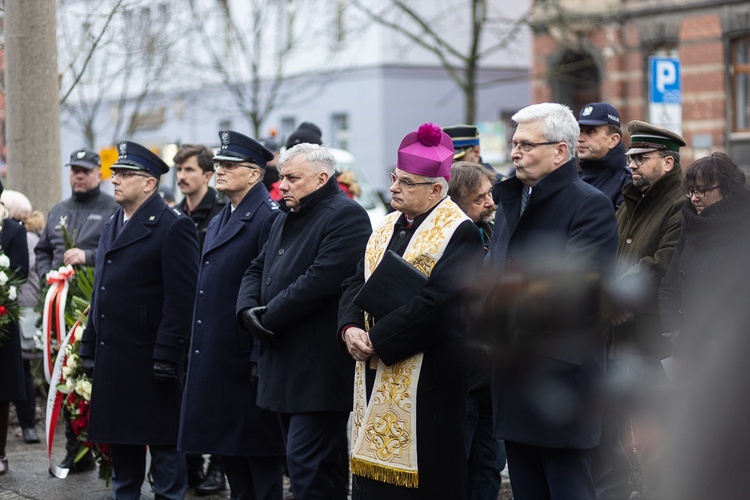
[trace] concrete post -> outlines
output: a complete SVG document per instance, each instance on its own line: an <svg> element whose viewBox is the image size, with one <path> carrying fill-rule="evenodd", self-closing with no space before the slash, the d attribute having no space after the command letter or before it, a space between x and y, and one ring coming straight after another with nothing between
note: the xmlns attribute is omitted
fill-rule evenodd
<svg viewBox="0 0 750 500"><path fill-rule="evenodd" d="M62 195L61 182L60 124L56 34L56 0L5 0L6 102L6 138L7 144L8 188L20 191L28 196L35 208L48 212L51 206L60 200Z"/></svg>

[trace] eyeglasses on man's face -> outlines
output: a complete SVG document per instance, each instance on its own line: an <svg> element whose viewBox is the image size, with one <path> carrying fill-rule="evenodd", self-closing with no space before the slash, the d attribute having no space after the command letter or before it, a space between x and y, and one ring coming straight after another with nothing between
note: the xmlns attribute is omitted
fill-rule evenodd
<svg viewBox="0 0 750 500"><path fill-rule="evenodd" d="M663 158L663 156L658 154L654 155L635 154L626 156L626 162L629 167L633 162L637 167L641 167L645 162L647 160L654 157Z"/></svg>
<svg viewBox="0 0 750 500"><path fill-rule="evenodd" d="M408 189L418 185L430 185L434 182L415 182L410 180L410 179L398 177L395 172L390 172L390 179L392 183L396 183L403 188Z"/></svg>
<svg viewBox="0 0 750 500"><path fill-rule="evenodd" d="M111 178L119 177L122 179L128 179L132 177L149 177L148 174L139 173L138 171L125 169L119 169L117 170L113 170L111 174Z"/></svg>
<svg viewBox="0 0 750 500"><path fill-rule="evenodd" d="M213 163L213 168L216 172L220 167L227 172L231 172L234 171L240 167L243 167L253 169L259 168L254 165L246 163L235 162L225 161L218 161Z"/></svg>
<svg viewBox="0 0 750 500"><path fill-rule="evenodd" d="M521 149L522 152L528 153L536 147L544 145L552 145L560 143L561 141L532 142L520 141L518 142L513 140L511 140L507 143L510 151L513 152L517 147Z"/></svg>
<svg viewBox="0 0 750 500"><path fill-rule="evenodd" d="M689 188L686 192L686 197L691 198L694 196L700 199L705 198L709 192L719 188L721 186L717 185L715 186L706 188L694 187Z"/></svg>

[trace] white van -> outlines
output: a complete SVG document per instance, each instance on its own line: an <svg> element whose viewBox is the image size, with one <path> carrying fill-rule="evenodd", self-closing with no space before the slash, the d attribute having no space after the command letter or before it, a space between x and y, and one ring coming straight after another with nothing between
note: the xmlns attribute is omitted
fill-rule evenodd
<svg viewBox="0 0 750 500"><path fill-rule="evenodd" d="M361 193L353 199L362 205L367 211L374 228L387 213L387 209L376 190L370 182L365 173L361 170L352 154L345 150L334 148L328 148L336 159L336 170L338 174L345 171L352 171L361 189Z"/></svg>

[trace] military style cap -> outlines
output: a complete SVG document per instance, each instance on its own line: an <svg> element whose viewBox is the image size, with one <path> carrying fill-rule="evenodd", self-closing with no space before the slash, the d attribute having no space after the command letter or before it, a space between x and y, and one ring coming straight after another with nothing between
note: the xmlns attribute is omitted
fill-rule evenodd
<svg viewBox="0 0 750 500"><path fill-rule="evenodd" d="M464 156L469 148L480 145L479 131L477 127L473 125L453 125L442 129L447 135L451 137L453 144L455 153L453 158L455 160Z"/></svg>
<svg viewBox="0 0 750 500"><path fill-rule="evenodd" d="M213 158L214 161L241 162L250 162L262 168L266 167L267 162L273 159L274 154L261 144L253 139L237 132L229 130L222 130L218 132L221 143L221 147Z"/></svg>
<svg viewBox="0 0 750 500"><path fill-rule="evenodd" d="M100 155L89 149L84 148L75 151L71 154L70 161L66 166L76 166L88 169L97 168L101 166L101 162Z"/></svg>
<svg viewBox="0 0 750 500"><path fill-rule="evenodd" d="M625 155L630 155L655 151L664 150L679 152L680 147L686 146L685 140L678 134L672 131L638 120L633 120L628 125L628 131L630 135L630 148Z"/></svg>
<svg viewBox="0 0 750 500"><path fill-rule="evenodd" d="M119 154L117 161L112 165L111 169L115 170L119 169L128 170L140 170L148 173L158 179L164 174L169 171L167 164L157 155L147 148L137 143L130 141L120 141L117 146Z"/></svg>
<svg viewBox="0 0 750 500"><path fill-rule="evenodd" d="M610 104L603 102L596 102L588 104L581 109L578 121L579 125L597 126L601 125L610 124L619 127L621 126L621 119L618 110Z"/></svg>

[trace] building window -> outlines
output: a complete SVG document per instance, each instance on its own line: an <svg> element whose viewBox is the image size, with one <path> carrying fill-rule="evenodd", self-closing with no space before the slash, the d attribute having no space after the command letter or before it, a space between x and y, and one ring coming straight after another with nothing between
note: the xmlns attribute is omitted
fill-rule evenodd
<svg viewBox="0 0 750 500"><path fill-rule="evenodd" d="M732 81L733 123L733 130L739 132L750 132L750 36L732 41L731 47L731 62L730 71Z"/></svg>
<svg viewBox="0 0 750 500"><path fill-rule="evenodd" d="M349 149L349 143L350 135L348 123L348 115L345 113L336 113L331 116L331 126L333 138L332 145L337 148L347 150Z"/></svg>
<svg viewBox="0 0 750 500"><path fill-rule="evenodd" d="M296 126L296 118L287 116L281 118L281 136L285 142L291 133L295 130Z"/></svg>

